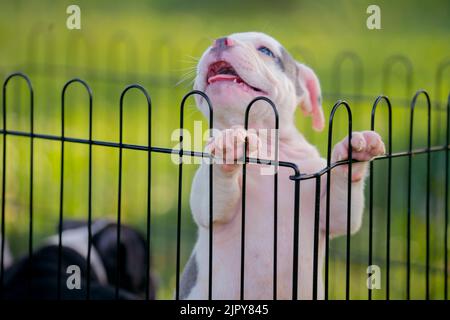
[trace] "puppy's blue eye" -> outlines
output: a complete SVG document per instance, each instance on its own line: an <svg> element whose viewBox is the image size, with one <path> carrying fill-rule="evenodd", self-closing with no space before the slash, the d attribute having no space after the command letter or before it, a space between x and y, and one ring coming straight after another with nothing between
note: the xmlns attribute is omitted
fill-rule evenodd
<svg viewBox="0 0 450 320"><path fill-rule="evenodd" d="M259 51L268 56L274 58L275 56L273 52L269 49L267 47L261 46L263 47L258 48L258 52Z"/></svg>

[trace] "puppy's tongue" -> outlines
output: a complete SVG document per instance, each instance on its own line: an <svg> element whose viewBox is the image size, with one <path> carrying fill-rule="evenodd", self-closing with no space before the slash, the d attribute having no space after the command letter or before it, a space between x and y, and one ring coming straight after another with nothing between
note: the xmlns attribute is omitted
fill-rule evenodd
<svg viewBox="0 0 450 320"><path fill-rule="evenodd" d="M218 74L208 78L208 83L210 84L214 82L223 81L232 81L241 82L241 80L238 76L234 75L226 74Z"/></svg>

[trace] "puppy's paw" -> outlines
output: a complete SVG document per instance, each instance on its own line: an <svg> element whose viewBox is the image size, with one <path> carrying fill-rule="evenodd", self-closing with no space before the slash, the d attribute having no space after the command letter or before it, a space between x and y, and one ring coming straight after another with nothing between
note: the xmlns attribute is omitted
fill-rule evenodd
<svg viewBox="0 0 450 320"><path fill-rule="evenodd" d="M243 127L237 126L233 126L232 128L223 130L216 136L210 140L206 147L206 151L213 155L215 160L215 163L220 165L221 169L226 172L232 172L238 169L240 163L243 163L244 149L246 136L248 141L247 157L253 157L256 153L260 146L260 141L256 133L252 133L251 131L246 131Z"/></svg>
<svg viewBox="0 0 450 320"><path fill-rule="evenodd" d="M352 154L352 158L359 161L368 161L377 156L385 154L385 146L379 134L373 131L364 131L360 132L353 132L351 142ZM347 137L336 145L333 150L332 157L332 162L340 161L348 159L349 139ZM365 174L367 165L362 163L355 163L352 168L352 181L355 182L361 180ZM348 170L348 166L338 166L347 173Z"/></svg>

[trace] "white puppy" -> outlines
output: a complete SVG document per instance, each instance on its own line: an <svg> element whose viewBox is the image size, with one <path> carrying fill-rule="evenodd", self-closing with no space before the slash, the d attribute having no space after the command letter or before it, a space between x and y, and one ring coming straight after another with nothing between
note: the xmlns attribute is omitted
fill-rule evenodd
<svg viewBox="0 0 450 320"><path fill-rule="evenodd" d="M312 125L317 131L324 128L324 118L321 106L321 92L319 82L313 70L295 60L276 40L262 33L249 32L234 34L216 40L212 46L206 50L199 62L194 88L205 92L211 99L214 112L214 126L225 135L216 135L206 149L217 157L234 160L243 157L244 139L248 135L250 152L258 150L265 141L258 131L247 132L243 129L245 109L250 101L258 96L266 96L275 103L279 116L279 160L295 163L302 173L314 173L326 167L326 160L321 158L316 148L307 142L294 125L294 114L299 105L305 115L312 115ZM242 163L227 162L213 165L213 219L214 223L212 291L212 299L240 299ZM258 164L248 164L246 187L245 284L244 295L245 299L271 299L273 295L273 277L274 243L273 235L274 177L261 170L263 166ZM193 215L199 229L197 242L183 274L180 285L180 299L204 299L208 298L209 216L209 166L203 163L198 170L193 182L190 202ZM278 181L277 299L292 299L293 256L294 184L288 177L293 174L292 169L280 167ZM298 293L299 299L311 299L313 283L313 261L315 190L315 180L301 181L300 192L300 205ZM340 166L332 170L330 200L330 236L345 234L347 229L347 179L348 166ZM363 192L367 162L352 165L351 233L356 232L360 228L364 203ZM379 135L370 131L352 133L352 144L353 158L364 161L384 153L384 145ZM249 129L274 129L274 113L266 102L258 101L250 113ZM325 230L326 174L321 179L318 268L320 275L324 258ZM347 138L335 146L332 156L333 161L346 159L349 147ZM198 96L197 105L207 118L209 111L206 101ZM319 275L318 284L318 297L323 299L323 282Z"/></svg>

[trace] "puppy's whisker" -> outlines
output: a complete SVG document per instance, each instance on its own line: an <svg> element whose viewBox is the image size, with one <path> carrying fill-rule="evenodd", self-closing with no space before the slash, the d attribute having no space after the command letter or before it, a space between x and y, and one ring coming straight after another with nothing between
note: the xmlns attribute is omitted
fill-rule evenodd
<svg viewBox="0 0 450 320"><path fill-rule="evenodd" d="M184 77L188 75L191 75L196 74L196 70L192 69L193 70L188 70L184 72L181 76Z"/></svg>
<svg viewBox="0 0 450 320"><path fill-rule="evenodd" d="M184 72L181 75L181 77L186 77L184 76L196 74L196 69L192 69L190 70L179 70Z"/></svg>
<svg viewBox="0 0 450 320"><path fill-rule="evenodd" d="M182 77L186 76L187 75L193 75L197 74L197 70L196 68L194 69L190 69L180 70L179 69L177 73Z"/></svg>
<svg viewBox="0 0 450 320"><path fill-rule="evenodd" d="M183 71L196 72L197 67L195 66L190 66L190 67L175 69L175 71Z"/></svg>
<svg viewBox="0 0 450 320"><path fill-rule="evenodd" d="M178 86L184 82L189 81L187 80L191 80L190 84L191 82L191 85L194 81L194 79L193 75L189 75L184 77L183 77L174 85L177 86Z"/></svg>
<svg viewBox="0 0 450 320"><path fill-rule="evenodd" d="M189 55L186 55L184 56L194 61L198 62L200 59L200 57L197 57Z"/></svg>
<svg viewBox="0 0 450 320"><path fill-rule="evenodd" d="M197 61L190 61L184 60L180 60L180 62L182 62L184 64L188 65L188 67L196 67L198 63Z"/></svg>

